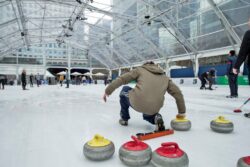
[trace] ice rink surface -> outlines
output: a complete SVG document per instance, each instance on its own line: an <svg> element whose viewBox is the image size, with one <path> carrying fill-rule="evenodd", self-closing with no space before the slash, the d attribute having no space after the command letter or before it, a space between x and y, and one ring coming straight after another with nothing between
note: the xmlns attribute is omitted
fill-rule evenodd
<svg viewBox="0 0 250 167"><path fill-rule="evenodd" d="M21 86L6 87L4 91L0 90L0 167L107 167L117 167L124 166L119 159L118 152L120 146L125 142L130 140L130 136L137 133L153 131L154 127L142 119L142 115L131 108L131 117L128 127L123 127L119 125L119 92L121 88L117 90L108 99L107 104L102 101L105 85L88 85L72 86L68 89L57 85L55 86L45 86L30 88L26 91L21 90ZM191 120L192 124L191 130L187 132L176 132L172 135L146 141L154 150L159 147L161 143L173 141L178 143L180 147L188 154L189 160L189 167L236 167L237 160L243 156L250 155L250 119L244 117L242 113L233 113L233 110L241 105L250 96L250 86L239 86L239 98L235 99L226 99L225 96L229 94L229 90L228 86L218 86L215 91L203 90L199 90L199 86L180 86L185 98L187 110L187 118ZM93 162L88 160L83 156L82 149L84 143L91 139L95 134L99 134L113 141L116 148L114 156L109 160L101 162ZM222 134L216 133L210 130L210 121L221 115L234 122L234 132L229 134ZM166 127L170 128L170 121L174 118L177 113L177 108L174 99L166 93L165 104L160 112L163 116ZM246 112L250 112L250 102L242 110Z"/></svg>

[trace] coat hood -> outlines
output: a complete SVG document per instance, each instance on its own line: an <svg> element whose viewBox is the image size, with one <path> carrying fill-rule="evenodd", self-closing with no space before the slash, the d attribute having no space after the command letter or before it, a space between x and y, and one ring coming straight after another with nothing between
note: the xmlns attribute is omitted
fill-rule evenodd
<svg viewBox="0 0 250 167"><path fill-rule="evenodd" d="M160 75L165 73L163 69L159 67L157 66L159 65L153 64L146 64L141 67L143 68L150 72L154 74L159 74Z"/></svg>

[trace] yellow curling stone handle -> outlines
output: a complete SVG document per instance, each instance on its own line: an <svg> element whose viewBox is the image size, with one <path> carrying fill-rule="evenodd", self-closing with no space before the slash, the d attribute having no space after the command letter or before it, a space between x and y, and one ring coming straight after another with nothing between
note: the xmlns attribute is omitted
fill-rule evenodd
<svg viewBox="0 0 250 167"><path fill-rule="evenodd" d="M109 140L104 138L103 136L96 134L93 139L88 142L88 145L94 147L103 147L108 145L112 142L110 141Z"/></svg>
<svg viewBox="0 0 250 167"><path fill-rule="evenodd" d="M231 123L231 121L225 119L225 117L221 116L218 117L218 118L214 120L216 123Z"/></svg>
<svg viewBox="0 0 250 167"><path fill-rule="evenodd" d="M184 117L182 118L175 117L177 118L173 121L178 122L188 122L189 120Z"/></svg>

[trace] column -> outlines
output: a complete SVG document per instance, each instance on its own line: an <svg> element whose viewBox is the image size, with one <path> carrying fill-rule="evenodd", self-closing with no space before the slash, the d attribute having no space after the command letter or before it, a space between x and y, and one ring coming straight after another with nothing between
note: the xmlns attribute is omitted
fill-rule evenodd
<svg viewBox="0 0 250 167"><path fill-rule="evenodd" d="M170 59L166 59L165 65L166 64L165 72L168 77L172 77L170 75L170 62L171 60Z"/></svg>
<svg viewBox="0 0 250 167"><path fill-rule="evenodd" d="M197 78L198 77L199 67L199 62L198 55L195 55L194 58L194 60L192 60L194 75L194 77Z"/></svg>
<svg viewBox="0 0 250 167"><path fill-rule="evenodd" d="M122 75L121 74L121 68L119 68L118 71L118 76Z"/></svg>
<svg viewBox="0 0 250 167"><path fill-rule="evenodd" d="M44 73L43 77L44 75L44 82L46 78L46 70L47 72L46 63L46 52L45 48L46 50L44 43L42 46L43 60Z"/></svg>

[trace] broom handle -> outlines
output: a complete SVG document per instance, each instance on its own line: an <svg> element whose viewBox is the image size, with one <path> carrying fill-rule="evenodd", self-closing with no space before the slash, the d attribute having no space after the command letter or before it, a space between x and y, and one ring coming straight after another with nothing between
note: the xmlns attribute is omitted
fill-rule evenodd
<svg viewBox="0 0 250 167"><path fill-rule="evenodd" d="M249 98L238 108L241 108L247 103L250 101L250 98Z"/></svg>
<svg viewBox="0 0 250 167"><path fill-rule="evenodd" d="M245 104L249 102L250 100L250 98L249 98L243 103Z"/></svg>

